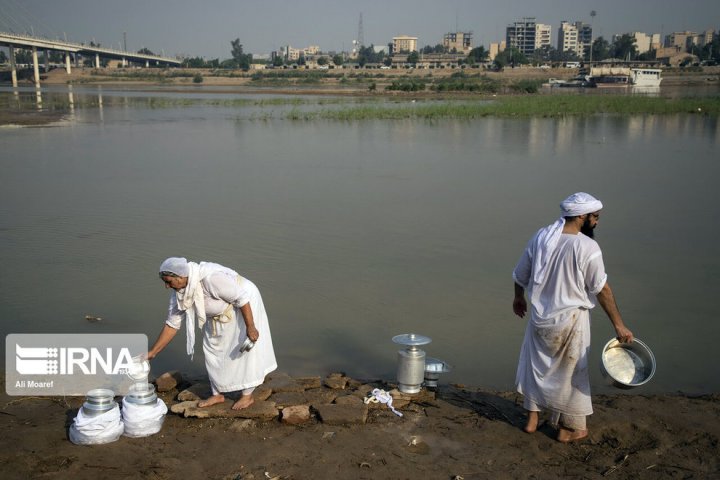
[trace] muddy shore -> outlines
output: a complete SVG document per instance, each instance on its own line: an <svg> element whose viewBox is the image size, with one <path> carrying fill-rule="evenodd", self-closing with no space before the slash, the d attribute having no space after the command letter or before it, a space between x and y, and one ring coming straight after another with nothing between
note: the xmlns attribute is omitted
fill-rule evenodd
<svg viewBox="0 0 720 480"><path fill-rule="evenodd" d="M84 398L0 396L0 427L4 433L0 442L0 471L3 479L49 478L246 479L454 479L519 478L552 479L560 477L595 479L720 478L720 395L690 397L679 394L651 396L620 394L593 397L595 412L589 419L589 438L577 444L561 444L554 439L555 430L543 421L535 434L522 433L523 413L520 396L511 392L492 392L460 385L441 385L438 390L400 408L404 417L398 417L382 406L368 410L364 424L329 424L311 407L312 416L302 425L284 424L280 419L214 418L189 418L169 412L159 433L145 438L122 438L106 445L76 446L68 440L67 432ZM169 406L177 404L178 388L160 395ZM340 389L335 394L339 396L350 393Z"/></svg>

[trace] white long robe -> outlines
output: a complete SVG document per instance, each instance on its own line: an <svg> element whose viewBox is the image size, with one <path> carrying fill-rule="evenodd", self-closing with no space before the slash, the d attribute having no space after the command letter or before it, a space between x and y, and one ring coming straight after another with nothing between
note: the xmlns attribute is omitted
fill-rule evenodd
<svg viewBox="0 0 720 480"><path fill-rule="evenodd" d="M516 379L516 389L539 406L558 413L573 416L584 416L592 413L588 365L588 357L590 345L590 317L589 310L595 306L594 297L603 287L607 280L600 248L594 240L582 234L563 234L548 259L548 272L541 283L533 283L533 260L537 247L537 235L530 241L513 273L514 281L526 289L530 301L529 311L530 315L521 350Z"/></svg>
<svg viewBox="0 0 720 480"><path fill-rule="evenodd" d="M203 292L205 312L207 320L203 327L203 348L206 366L212 387L213 393L230 392L251 388L262 384L266 375L277 368L267 314L259 290L251 281L239 276L235 271L217 264L203 264L204 268L212 267L212 272L200 281ZM252 311L255 326L260 334L258 340L250 351L240 354L239 347L247 337L246 326L239 308L249 303ZM179 330L186 313L178 308L174 291L170 298L169 313L165 324ZM230 303L232 305L230 321L225 323L213 321L211 317L224 313Z"/></svg>

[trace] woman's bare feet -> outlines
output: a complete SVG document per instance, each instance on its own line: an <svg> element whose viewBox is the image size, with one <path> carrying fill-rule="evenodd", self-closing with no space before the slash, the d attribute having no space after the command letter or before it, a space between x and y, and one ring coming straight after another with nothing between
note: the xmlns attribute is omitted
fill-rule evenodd
<svg viewBox="0 0 720 480"><path fill-rule="evenodd" d="M220 394L218 394L210 397L204 400L202 400L198 403L198 407L208 407L219 403L223 403L225 400L224 395Z"/></svg>
<svg viewBox="0 0 720 480"><path fill-rule="evenodd" d="M523 430L527 433L534 433L537 429L539 421L539 412L535 411L527 411L527 422Z"/></svg>
<svg viewBox="0 0 720 480"><path fill-rule="evenodd" d="M588 430L576 430L568 429L564 427L560 427L559 432L558 430L557 440L562 443L569 443L579 441L587 438L588 434Z"/></svg>
<svg viewBox="0 0 720 480"><path fill-rule="evenodd" d="M242 409L247 408L253 404L254 400L252 395L242 395L239 400L238 400L233 404L232 409L234 410L238 410Z"/></svg>

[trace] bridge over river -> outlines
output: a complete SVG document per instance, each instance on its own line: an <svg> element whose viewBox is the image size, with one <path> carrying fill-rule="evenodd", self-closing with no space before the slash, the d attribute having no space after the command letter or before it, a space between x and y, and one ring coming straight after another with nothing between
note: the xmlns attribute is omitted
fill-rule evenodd
<svg viewBox="0 0 720 480"><path fill-rule="evenodd" d="M13 33L0 32L0 45L9 47L12 80L13 86L17 88L17 66L15 58L15 48L31 49L35 86L40 87L39 63L37 49L48 51L60 51L64 53L65 59L65 69L69 75L71 71L71 54L75 55L76 60L78 55L93 58L96 68L100 68L100 58L108 58L121 60L124 66L129 62L137 62L144 63L146 67L151 64L173 66L179 66L182 62L175 58L139 53L135 53L96 46L91 46L63 41ZM47 63L48 56L46 53L45 58Z"/></svg>

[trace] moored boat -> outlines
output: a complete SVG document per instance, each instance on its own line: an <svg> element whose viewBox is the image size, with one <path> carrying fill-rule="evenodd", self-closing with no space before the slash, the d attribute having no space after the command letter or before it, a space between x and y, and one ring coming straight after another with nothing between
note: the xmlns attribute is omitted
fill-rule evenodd
<svg viewBox="0 0 720 480"><path fill-rule="evenodd" d="M633 68L631 71L630 78L633 85L640 87L659 87L662 80L661 75L662 71L661 69L643 68Z"/></svg>

